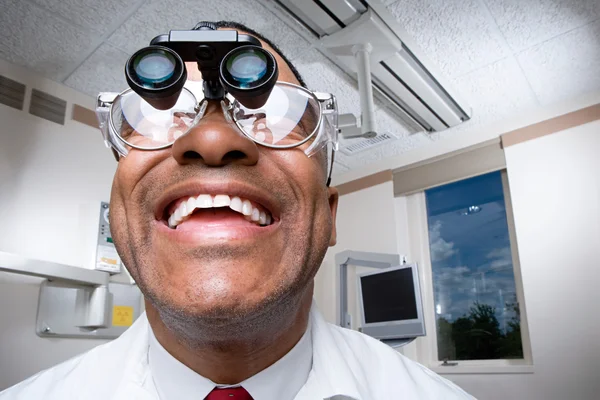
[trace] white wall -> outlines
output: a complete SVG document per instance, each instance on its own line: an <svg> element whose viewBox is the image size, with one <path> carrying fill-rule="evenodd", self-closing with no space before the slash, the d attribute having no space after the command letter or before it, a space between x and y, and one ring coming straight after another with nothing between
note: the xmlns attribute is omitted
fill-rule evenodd
<svg viewBox="0 0 600 400"><path fill-rule="evenodd" d="M0 283L0 303L2 307L0 311L0 391L40 371L88 350L95 346L107 342L104 340L80 339L41 338L36 335L34 329L37 309L39 285L29 284L18 284L14 283Z"/></svg>
<svg viewBox="0 0 600 400"><path fill-rule="evenodd" d="M14 253L28 257L78 266L84 266L86 243L80 212L91 205L99 205L99 201L109 201L110 187L116 164L111 154L104 146L99 130L70 120L71 110L73 102L93 109L94 100L63 86L24 71L5 62L0 62L0 74L28 85L25 112L0 105L0 251ZM43 339L36 336L34 329L40 279L25 279L16 275L0 273L0 390L9 386L30 375L106 341L87 339ZM68 101L66 124L62 126L28 114L28 100L32 86Z"/></svg>
<svg viewBox="0 0 600 400"><path fill-rule="evenodd" d="M369 251L373 252L392 253L398 252L397 247L396 225L393 212L394 204L392 182L387 182L376 186L340 197L337 219L337 225L338 245L329 248L315 281L315 298L320 310L328 321L335 322L337 315L337 297L333 294L337 293L337 273L334 258L336 254L346 250ZM348 269L348 302L351 306L356 303L356 268L351 266ZM358 316L356 307L349 307L353 322L353 328L357 327Z"/></svg>
<svg viewBox="0 0 600 400"><path fill-rule="evenodd" d="M534 374L456 374L444 375L481 400L525 399L529 400L596 399L600 390L600 344L599 340L600 318L594 308L600 303L600 188L600 120L589 124L506 148L507 168L512 199L534 363ZM337 288L332 255L346 249L372 251L409 253L410 244L406 198L393 199L392 182L377 186L341 197L338 221L338 245L330 250L318 276L316 299L329 322L336 321L335 306ZM418 340L403 350L404 354L416 360L416 347L424 344ZM349 302L355 316L357 305L354 297ZM350 280L349 290L354 294L355 280Z"/></svg>
<svg viewBox="0 0 600 400"><path fill-rule="evenodd" d="M525 296L535 369L531 382L537 399L597 399L600 392L600 317L596 309L600 301L600 186L600 120L507 148L506 155L509 184L512 196L516 232L520 256Z"/></svg>

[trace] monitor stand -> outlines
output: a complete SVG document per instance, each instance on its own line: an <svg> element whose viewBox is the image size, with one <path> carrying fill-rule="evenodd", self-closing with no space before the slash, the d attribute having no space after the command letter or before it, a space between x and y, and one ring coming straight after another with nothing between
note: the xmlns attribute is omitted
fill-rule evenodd
<svg viewBox="0 0 600 400"><path fill-rule="evenodd" d="M416 339L414 336L413 338L395 339L380 339L381 342L393 348L399 348L404 346L410 343Z"/></svg>

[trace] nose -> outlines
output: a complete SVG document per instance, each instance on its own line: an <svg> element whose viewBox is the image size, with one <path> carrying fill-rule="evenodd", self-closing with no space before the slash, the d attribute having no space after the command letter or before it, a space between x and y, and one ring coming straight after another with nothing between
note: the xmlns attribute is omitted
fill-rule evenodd
<svg viewBox="0 0 600 400"><path fill-rule="evenodd" d="M218 102L211 101L206 110L205 114L197 125L192 128L189 132L176 140L172 147L172 154L178 163L182 165L200 162L210 167L220 167L230 164L238 164L248 166L254 165L258 162L259 152L256 144L245 136L235 127L226 121L220 106Z"/></svg>

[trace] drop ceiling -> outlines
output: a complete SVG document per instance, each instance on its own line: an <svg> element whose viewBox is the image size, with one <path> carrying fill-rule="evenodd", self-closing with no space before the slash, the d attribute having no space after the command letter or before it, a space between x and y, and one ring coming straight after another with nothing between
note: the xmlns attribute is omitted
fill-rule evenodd
<svg viewBox="0 0 600 400"><path fill-rule="evenodd" d="M417 132L382 101L378 101L376 114L379 131L393 137L382 145L350 155L341 153L337 157L336 174L360 168L374 162L422 147L466 129L483 128L497 121L600 90L600 0L381 0L387 11L398 21L426 55L425 64L434 66L472 108L472 119L454 128L436 133ZM147 44L151 38L172 29L188 29L200 20L235 20L245 24L275 41L298 68L311 89L336 93L342 113L360 111L356 81L340 70L311 45L302 26L282 14L273 0L2 0L0 4L0 57L91 96L102 90L120 90L126 87L122 68L129 55ZM340 146L352 145L355 141L345 140Z"/></svg>

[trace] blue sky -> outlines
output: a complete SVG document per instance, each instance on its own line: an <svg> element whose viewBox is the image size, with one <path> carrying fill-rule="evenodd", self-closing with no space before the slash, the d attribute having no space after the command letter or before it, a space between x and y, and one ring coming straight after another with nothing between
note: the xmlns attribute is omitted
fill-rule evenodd
<svg viewBox="0 0 600 400"><path fill-rule="evenodd" d="M501 176L499 171L431 189L426 191L431 255L434 280L434 292L437 315L452 321L468 313L471 306L477 301L496 307L496 313L502 330L515 313L503 311L506 302L516 302L514 277ZM470 206L479 206L479 212L464 215Z"/></svg>

